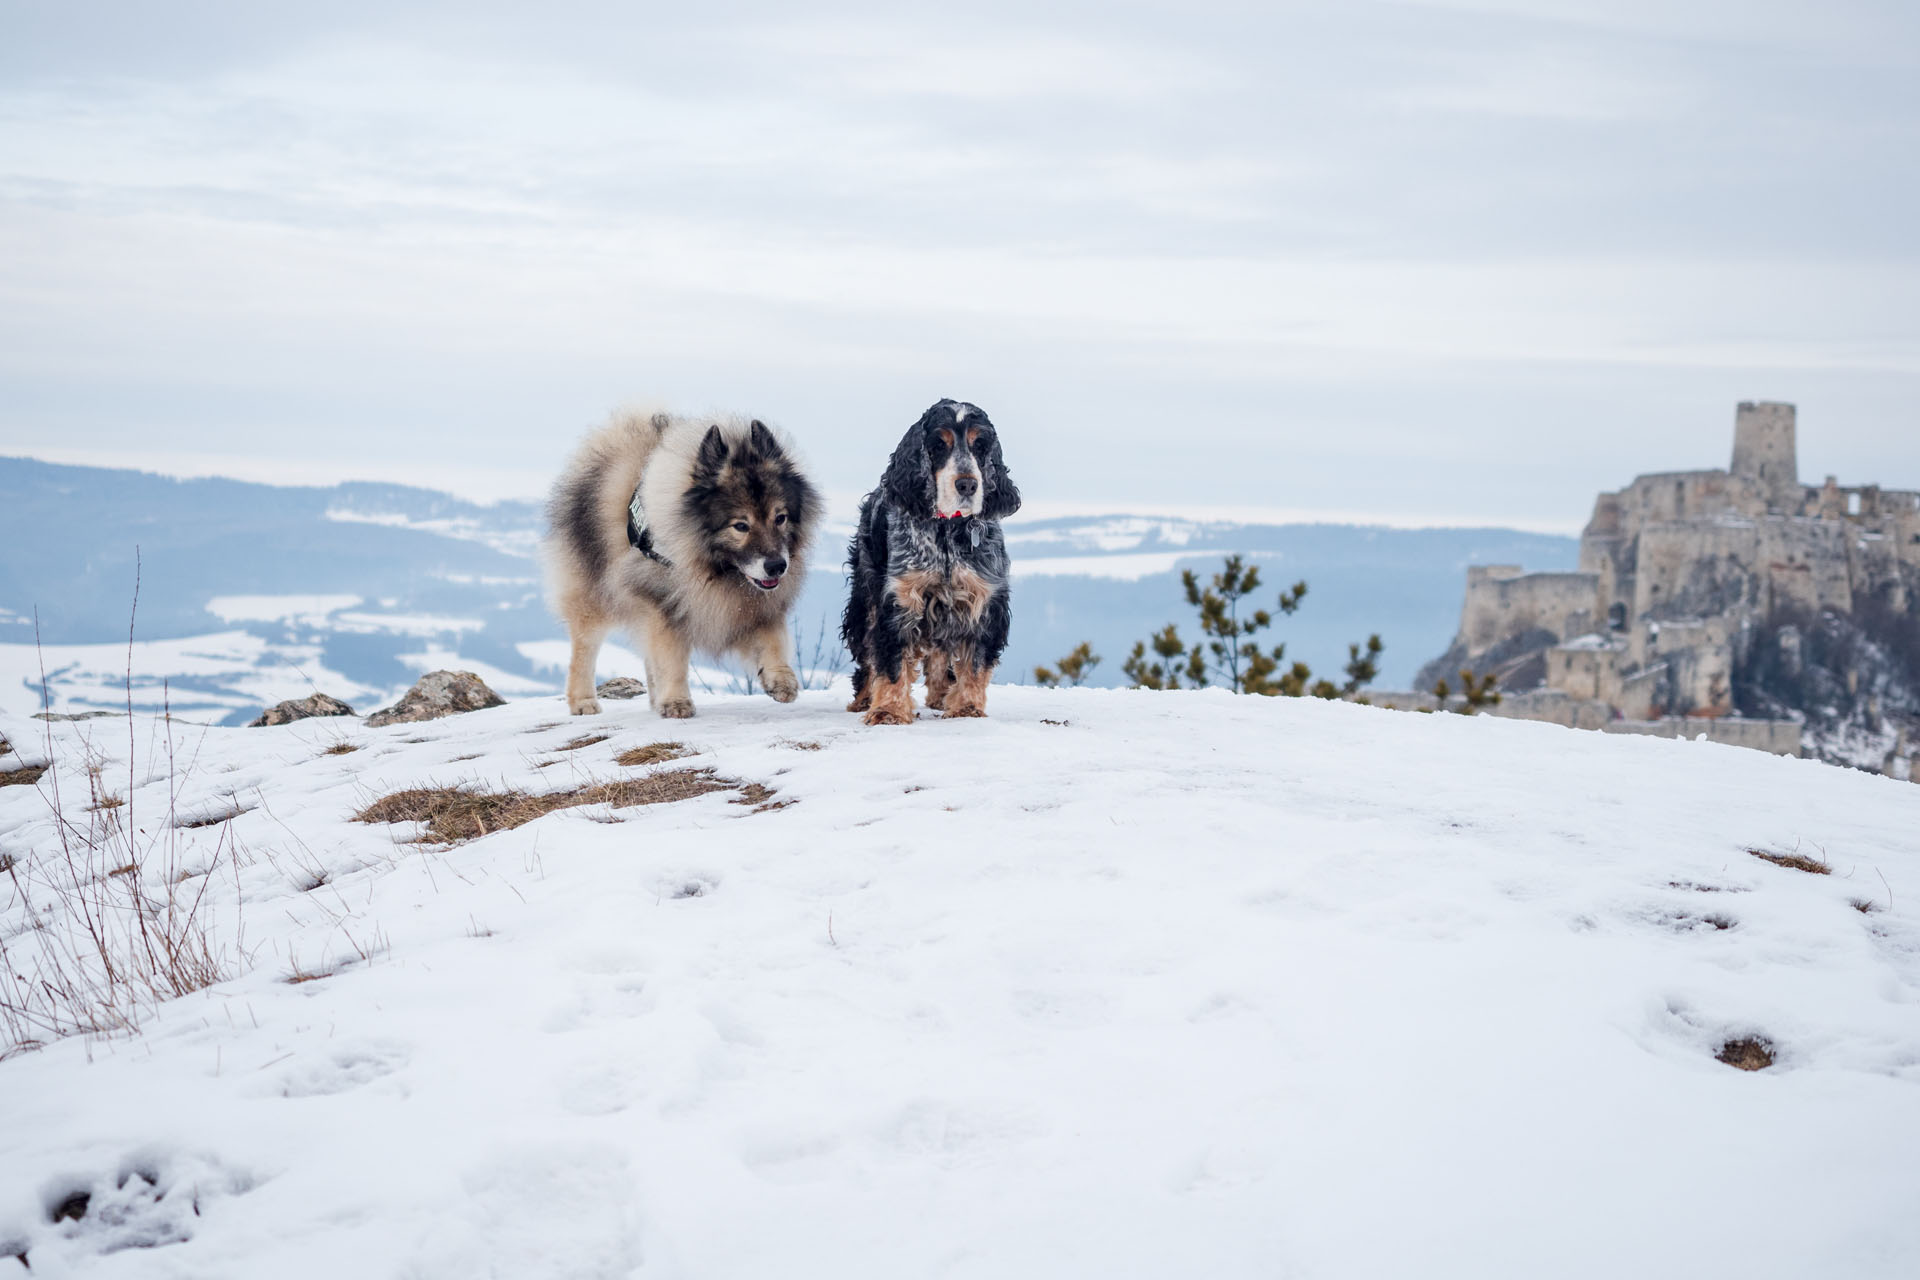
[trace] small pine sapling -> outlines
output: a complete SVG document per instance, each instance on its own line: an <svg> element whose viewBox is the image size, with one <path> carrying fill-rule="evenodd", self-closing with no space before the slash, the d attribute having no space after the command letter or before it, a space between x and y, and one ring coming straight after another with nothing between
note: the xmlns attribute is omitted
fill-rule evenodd
<svg viewBox="0 0 1920 1280"><path fill-rule="evenodd" d="M1329 697L1354 697L1377 677L1379 672L1378 659L1384 647L1378 633L1369 636L1364 647L1358 642L1349 643L1349 659L1344 668L1347 679L1337 692L1319 695ZM1358 701L1365 704L1368 700L1359 696Z"/></svg>
<svg viewBox="0 0 1920 1280"><path fill-rule="evenodd" d="M1492 672L1478 677L1469 669L1463 668L1459 673L1462 682L1463 704L1458 710L1460 714L1473 715L1481 708L1500 705L1501 695L1496 686L1497 678ZM1434 693L1442 710L1446 708L1451 692L1448 682L1443 678L1436 682Z"/></svg>
<svg viewBox="0 0 1920 1280"><path fill-rule="evenodd" d="M1198 610L1201 629L1207 639L1194 651L1233 693L1281 693L1280 682L1272 678L1284 660L1285 644L1264 651L1253 636L1273 624L1274 615L1266 609L1255 609L1243 618L1238 605L1260 587L1259 567L1246 565L1241 555L1227 556L1221 573L1214 574L1205 589L1192 569L1181 572L1187 602ZM1282 614L1292 615L1308 590L1305 582L1299 582L1280 595L1276 605ZM1305 670L1296 662L1295 670Z"/></svg>
<svg viewBox="0 0 1920 1280"><path fill-rule="evenodd" d="M1204 654L1197 646L1190 654L1178 634L1176 625L1171 623L1147 641L1136 642L1132 652L1123 664L1123 670L1137 688L1156 690L1180 689L1183 674L1191 687L1203 687L1207 684ZM1149 646L1157 661L1147 658Z"/></svg>
<svg viewBox="0 0 1920 1280"><path fill-rule="evenodd" d="M1033 671L1036 685L1052 688L1060 686L1063 682L1070 686L1079 686L1087 679L1103 659L1092 651L1090 642L1082 642L1056 662L1057 670L1043 666L1036 666Z"/></svg>
<svg viewBox="0 0 1920 1280"><path fill-rule="evenodd" d="M1203 687L1216 680L1235 693L1296 697L1310 695L1331 699L1349 697L1376 678L1382 645L1378 635L1350 645L1345 684L1315 678L1305 662L1286 663L1284 642L1265 650L1254 637L1274 623L1275 613L1261 608L1243 614L1239 605L1260 588L1259 566L1246 564L1242 555L1231 555L1206 587L1192 570L1181 571L1186 601L1197 610L1203 639L1187 649L1172 623L1147 641L1138 642L1123 667L1136 688L1178 689L1183 676L1191 687ZM1279 614L1292 615L1309 589L1302 580L1280 594L1276 606ZM1149 648L1159 661L1148 659Z"/></svg>

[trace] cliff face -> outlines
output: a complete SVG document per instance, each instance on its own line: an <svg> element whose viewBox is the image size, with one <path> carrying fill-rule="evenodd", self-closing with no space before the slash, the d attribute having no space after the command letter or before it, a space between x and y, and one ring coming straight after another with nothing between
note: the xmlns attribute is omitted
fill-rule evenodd
<svg viewBox="0 0 1920 1280"><path fill-rule="evenodd" d="M1869 768L1910 752L1909 740L1920 736L1920 491L1800 484L1795 469L1795 414L1790 404L1742 404L1738 410L1731 469L1643 475L1621 491L1600 495L1583 535L1578 574L1525 574L1513 565L1470 569L1460 631L1451 647L1417 676L1421 689L1464 668L1495 673L1506 691L1546 689L1605 703L1613 715L1633 719L1738 715L1804 721L1812 754Z"/></svg>

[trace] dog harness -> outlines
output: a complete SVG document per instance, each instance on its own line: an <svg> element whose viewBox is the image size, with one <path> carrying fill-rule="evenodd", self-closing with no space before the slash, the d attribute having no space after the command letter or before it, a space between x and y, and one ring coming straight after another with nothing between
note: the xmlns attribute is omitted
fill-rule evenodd
<svg viewBox="0 0 1920 1280"><path fill-rule="evenodd" d="M628 506L627 535L631 546L656 562L671 568L671 562L655 549L643 500L641 488L637 486Z"/></svg>

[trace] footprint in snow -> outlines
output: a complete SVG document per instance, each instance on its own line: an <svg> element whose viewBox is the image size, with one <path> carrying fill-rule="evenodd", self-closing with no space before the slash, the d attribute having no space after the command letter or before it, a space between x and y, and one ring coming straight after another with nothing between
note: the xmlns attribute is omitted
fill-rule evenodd
<svg viewBox="0 0 1920 1280"><path fill-rule="evenodd" d="M611 1144L544 1142L504 1146L463 1173L458 1194L448 1196L425 1223L425 1241L398 1274L411 1280L456 1276L497 1276L525 1280L629 1280L645 1260L636 1177L627 1152Z"/></svg>
<svg viewBox="0 0 1920 1280"><path fill-rule="evenodd" d="M279 1096L294 1098L334 1095L358 1088L398 1072L410 1062L411 1050L405 1043L392 1040L366 1040L329 1045L317 1051L299 1056L285 1066L277 1078Z"/></svg>
<svg viewBox="0 0 1920 1280"><path fill-rule="evenodd" d="M191 1240L202 1218L217 1200L251 1190L256 1179L213 1158L151 1149L125 1159L116 1169L54 1178L42 1186L40 1221L6 1233L0 1257L13 1256L27 1272L57 1274L84 1258L135 1249L154 1249Z"/></svg>

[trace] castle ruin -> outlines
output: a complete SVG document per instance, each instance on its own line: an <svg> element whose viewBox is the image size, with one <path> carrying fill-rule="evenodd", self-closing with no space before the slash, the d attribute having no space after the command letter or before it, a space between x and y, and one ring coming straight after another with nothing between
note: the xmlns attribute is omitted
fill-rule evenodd
<svg viewBox="0 0 1920 1280"><path fill-rule="evenodd" d="M1620 492L1600 494L1582 536L1576 572L1530 573L1511 565L1471 566L1458 636L1448 651L1422 670L1417 685L1423 691L1465 669L1495 676L1503 693L1502 713L1589 728L1696 736L1799 755L1804 727L1812 754L1910 775L1910 739L1920 719L1920 491L1802 484L1797 475L1795 406L1763 401L1738 405L1730 468L1642 475Z"/></svg>

